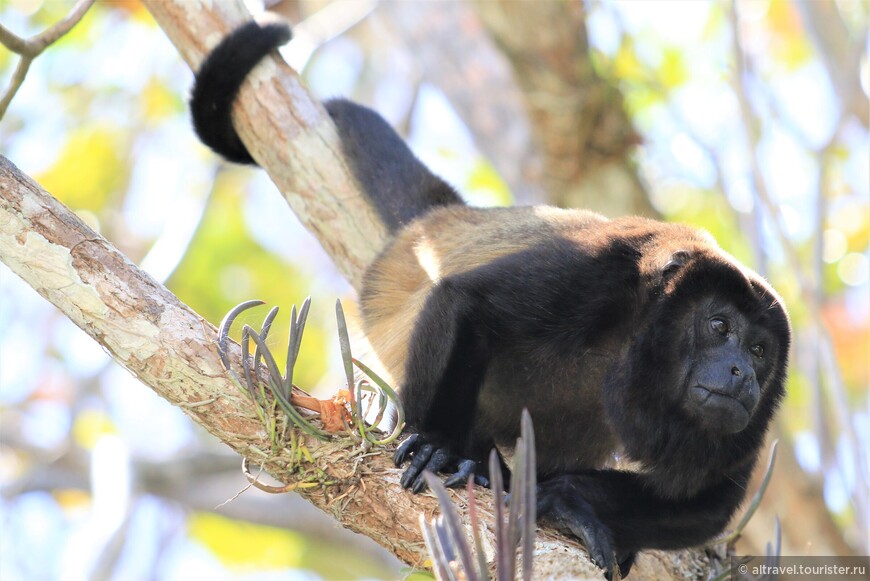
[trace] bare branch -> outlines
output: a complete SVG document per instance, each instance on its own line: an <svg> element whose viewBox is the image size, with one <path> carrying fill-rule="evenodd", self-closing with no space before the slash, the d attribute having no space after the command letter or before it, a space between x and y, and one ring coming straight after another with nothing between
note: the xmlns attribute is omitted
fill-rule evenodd
<svg viewBox="0 0 870 581"><path fill-rule="evenodd" d="M47 47L57 41L82 19L85 14L96 0L79 0L68 15L62 20L43 32L29 40L27 43L32 45L37 52L30 55L35 57Z"/></svg>
<svg viewBox="0 0 870 581"><path fill-rule="evenodd" d="M19 37L0 24L0 42L11 51L22 56L9 85L0 100L0 119L2 119L12 99L22 84L32 61L48 47L59 39L81 20L84 15L96 0L80 0L65 18L36 36L26 40Z"/></svg>
<svg viewBox="0 0 870 581"><path fill-rule="evenodd" d="M67 16L63 19L41 33L28 39L22 39L0 24L0 42L10 50L25 57L35 58L49 46L58 40L67 33L79 22L90 7L94 4L95 0L79 0Z"/></svg>
<svg viewBox="0 0 870 581"><path fill-rule="evenodd" d="M11 79L9 84L0 101L0 119L3 118L13 98L23 83L30 66L33 61L32 57L21 57Z"/></svg>
<svg viewBox="0 0 870 581"><path fill-rule="evenodd" d="M539 182L541 170L540 155L531 150L531 128L522 95L517 86L506 58L496 48L470 4L458 2L447 5L432 3L396 3L377 13L402 40L406 50L413 51L414 59L420 63L420 77L442 89L474 136L476 144L506 181L519 204L540 203L544 197Z"/></svg>
<svg viewBox="0 0 870 581"><path fill-rule="evenodd" d="M840 7L834 2L795 2L796 6L803 16L803 24L815 40L823 62L844 110L852 114L867 128L870 123L870 109L867 105L867 98L860 85L860 62L865 50L868 34L866 30L860 35L852 35L840 12Z"/></svg>

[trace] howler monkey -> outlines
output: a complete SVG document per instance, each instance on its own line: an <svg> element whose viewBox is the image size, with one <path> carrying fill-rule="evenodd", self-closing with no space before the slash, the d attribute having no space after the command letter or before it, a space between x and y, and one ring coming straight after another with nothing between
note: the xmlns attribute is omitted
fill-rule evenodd
<svg viewBox="0 0 870 581"><path fill-rule="evenodd" d="M769 423L783 395L790 330L782 301L765 281L721 250L708 234L693 228L635 217L608 220L593 212L546 207L468 208L450 186L430 172L377 113L340 98L325 102L353 174L391 232L392 239L365 273L361 302L366 333L379 358L398 384L411 435L396 452L396 464L411 463L401 479L403 487L423 490L423 469L450 474L448 485L460 484L473 473L486 475L484 461L492 446L507 450L518 434L521 409L528 408L536 426L539 516L580 537L596 563L610 575L617 564L625 575L640 548L676 549L700 544L722 531L741 501ZM242 81L260 58L290 37L286 26L249 23L234 31L207 58L196 77L191 103L195 130L206 144L231 161L254 163L232 126L231 108ZM615 456L634 461L636 472L614 468Z"/></svg>

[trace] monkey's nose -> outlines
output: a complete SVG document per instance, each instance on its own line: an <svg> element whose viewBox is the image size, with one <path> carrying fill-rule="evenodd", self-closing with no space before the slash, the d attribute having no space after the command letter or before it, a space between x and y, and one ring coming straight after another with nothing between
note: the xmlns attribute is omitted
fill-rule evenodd
<svg viewBox="0 0 870 581"><path fill-rule="evenodd" d="M731 370L732 375L737 376L735 377L740 377L742 374L741 370L736 366L733 366Z"/></svg>

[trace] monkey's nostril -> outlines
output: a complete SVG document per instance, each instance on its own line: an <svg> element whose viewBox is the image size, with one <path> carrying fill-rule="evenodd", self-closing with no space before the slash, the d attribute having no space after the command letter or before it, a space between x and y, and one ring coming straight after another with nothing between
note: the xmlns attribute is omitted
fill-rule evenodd
<svg viewBox="0 0 870 581"><path fill-rule="evenodd" d="M743 374L737 366L733 366L731 370L732 375L739 377Z"/></svg>

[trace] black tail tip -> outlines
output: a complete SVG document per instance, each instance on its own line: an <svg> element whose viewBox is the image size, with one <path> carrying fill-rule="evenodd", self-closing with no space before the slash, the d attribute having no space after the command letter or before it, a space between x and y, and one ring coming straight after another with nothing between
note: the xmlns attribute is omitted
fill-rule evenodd
<svg viewBox="0 0 870 581"><path fill-rule="evenodd" d="M250 21L240 26L229 35L227 39L238 36L246 40L250 39L254 36L258 37L258 41L263 44L268 45L272 48L276 48L288 42L292 37L292 31L288 24L281 22L275 22L259 23L256 21Z"/></svg>
<svg viewBox="0 0 870 581"><path fill-rule="evenodd" d="M267 54L291 39L291 29L286 23L276 22L262 24L251 21L236 28L219 43L205 59L196 74L190 101L191 115L194 128L203 143L228 160L240 163L255 163L238 136L232 124L231 113L232 105L244 80L253 67Z"/></svg>

